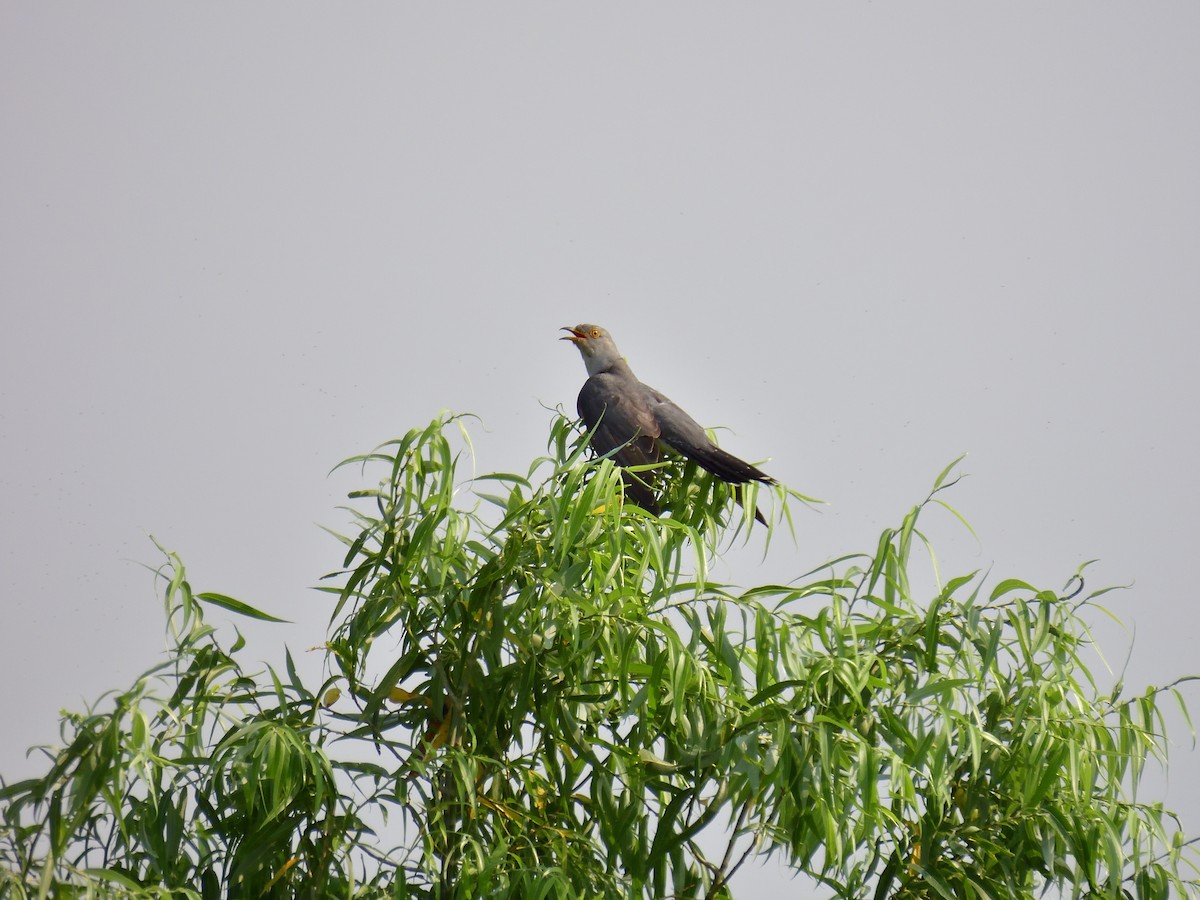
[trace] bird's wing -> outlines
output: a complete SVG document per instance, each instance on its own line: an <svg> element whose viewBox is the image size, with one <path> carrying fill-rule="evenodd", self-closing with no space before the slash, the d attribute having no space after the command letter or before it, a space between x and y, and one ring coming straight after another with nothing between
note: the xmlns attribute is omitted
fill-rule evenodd
<svg viewBox="0 0 1200 900"><path fill-rule="evenodd" d="M581 419L592 433L591 446L600 455L612 452L614 461L621 466L633 466L656 463L662 459L662 454L657 442L657 427L644 394L644 387L637 381L602 372L588 379L578 396L577 409ZM626 472L623 476L626 499L657 515L659 506L651 485L651 472L635 474Z"/></svg>
<svg viewBox="0 0 1200 900"><path fill-rule="evenodd" d="M754 466L721 449L711 441L703 428L688 414L663 394L653 389L647 388L653 401L651 412L656 422L660 440L685 457L692 460L724 481L737 484L753 481L772 483L771 477Z"/></svg>
<svg viewBox="0 0 1200 900"><path fill-rule="evenodd" d="M598 454L613 453L614 460L624 466L638 465L658 462L662 458L657 443L660 428L651 410L651 402L644 385L637 381L606 373L591 376L585 383L578 397L577 407L579 415L587 427L593 431L591 445Z"/></svg>

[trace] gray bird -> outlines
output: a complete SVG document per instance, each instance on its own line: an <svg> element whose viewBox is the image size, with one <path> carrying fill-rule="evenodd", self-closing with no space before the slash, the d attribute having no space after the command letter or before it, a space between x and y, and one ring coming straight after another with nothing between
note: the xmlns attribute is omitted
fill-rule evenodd
<svg viewBox="0 0 1200 900"><path fill-rule="evenodd" d="M774 479L754 466L719 448L696 421L662 393L639 381L621 355L610 334L601 327L590 323L561 329L571 333L560 339L572 341L581 353L589 376L578 396L577 411L591 433L591 446L599 455L610 454L620 466L633 466L660 462L666 448L694 462L725 482L738 485L754 481L774 485ZM644 482L626 475L626 498L652 512L659 512L654 494ZM766 521L756 509L755 519Z"/></svg>

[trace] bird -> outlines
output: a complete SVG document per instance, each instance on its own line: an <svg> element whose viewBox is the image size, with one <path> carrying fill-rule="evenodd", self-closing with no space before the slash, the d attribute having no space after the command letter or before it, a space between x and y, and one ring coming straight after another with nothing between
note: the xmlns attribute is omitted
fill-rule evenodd
<svg viewBox="0 0 1200 900"><path fill-rule="evenodd" d="M588 376L578 396L577 412L591 434L590 445L599 456L609 454L618 465L625 467L659 463L667 452L674 452L694 462L720 479L735 486L756 482L772 485L776 480L755 466L719 448L696 420L662 393L639 380L621 354L609 332L598 325L586 323L560 329L570 333L559 339L572 342L581 353ZM628 473L624 478L626 499L653 513L659 513L659 505L650 485ZM755 519L766 524L762 515L756 508ZM740 489L735 487L735 495L740 500Z"/></svg>

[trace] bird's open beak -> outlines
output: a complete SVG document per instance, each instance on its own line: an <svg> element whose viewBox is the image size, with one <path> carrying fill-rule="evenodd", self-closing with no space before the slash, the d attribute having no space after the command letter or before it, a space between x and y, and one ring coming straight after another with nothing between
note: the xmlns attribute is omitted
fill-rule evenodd
<svg viewBox="0 0 1200 900"><path fill-rule="evenodd" d="M586 339L586 335L582 332L572 327L564 327L560 329L571 333L562 337L559 340L567 340L578 343L578 342Z"/></svg>

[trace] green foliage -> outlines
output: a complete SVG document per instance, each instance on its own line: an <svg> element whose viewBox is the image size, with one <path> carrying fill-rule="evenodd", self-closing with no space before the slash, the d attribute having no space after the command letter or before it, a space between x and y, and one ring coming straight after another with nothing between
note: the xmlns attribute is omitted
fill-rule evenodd
<svg viewBox="0 0 1200 900"><path fill-rule="evenodd" d="M788 584L737 589L711 581L707 571L731 524L751 529L754 496L736 513L726 486L677 463L662 518L620 504L621 478L609 461L584 462L582 441L561 417L551 426L551 452L524 476L498 474L472 479L463 499L446 417L351 462L384 474L378 486L352 495L367 502L327 592L332 609L325 680L307 689L288 654L283 673L247 674L238 660L242 641L225 648L203 617L201 603L270 621L264 613L221 594L193 594L178 558L167 553L165 600L173 653L100 712L68 717L46 776L0 788L0 891L12 896L245 897L730 897L729 878L752 855L776 853L838 897L989 898L1033 896L1049 885L1076 897L1190 897L1196 856L1168 812L1135 794L1147 760L1166 758L1166 734L1158 699L1173 685L1126 700L1100 692L1081 656L1089 641L1084 618L1100 593L1083 598L1081 572L1059 593L1009 579L988 590L978 572L954 578L929 597L915 597L908 570L919 517L942 500L948 468L927 500L881 537L873 554L840 558ZM774 529L797 495L779 488Z"/></svg>

